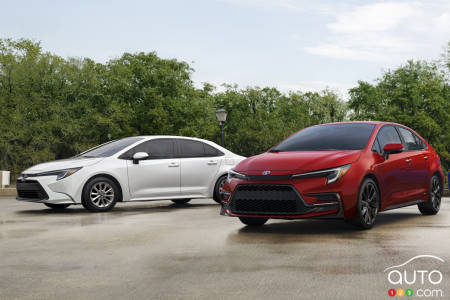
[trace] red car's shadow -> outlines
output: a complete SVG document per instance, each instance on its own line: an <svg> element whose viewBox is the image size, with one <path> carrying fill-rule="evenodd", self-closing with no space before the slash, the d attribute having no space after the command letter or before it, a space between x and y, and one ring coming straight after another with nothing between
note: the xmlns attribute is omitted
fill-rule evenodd
<svg viewBox="0 0 450 300"><path fill-rule="evenodd" d="M408 226L408 222L412 222L411 226L414 226L416 220L419 220L425 218L419 212L415 213L411 212L386 212L378 215L375 225L371 230L362 230L343 220L339 219L316 219L286 220L275 222L270 220L265 225L258 227L244 226L237 232L240 234L282 234L305 235L327 234L346 235L350 238L356 233L367 233L374 231L382 230L393 225L398 226Z"/></svg>

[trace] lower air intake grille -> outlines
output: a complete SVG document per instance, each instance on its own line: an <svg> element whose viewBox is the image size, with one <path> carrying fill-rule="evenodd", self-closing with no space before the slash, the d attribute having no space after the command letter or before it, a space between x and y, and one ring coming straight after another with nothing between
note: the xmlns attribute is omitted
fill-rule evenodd
<svg viewBox="0 0 450 300"><path fill-rule="evenodd" d="M299 195L291 185L252 184L247 185L238 185L235 190L228 207L229 210L234 213L251 214L298 214L305 210L305 207Z"/></svg>
<svg viewBox="0 0 450 300"><path fill-rule="evenodd" d="M48 195L47 194L41 185L36 181L24 181L18 180L16 184L17 192L18 197L22 199L42 200L47 199L48 199Z"/></svg>

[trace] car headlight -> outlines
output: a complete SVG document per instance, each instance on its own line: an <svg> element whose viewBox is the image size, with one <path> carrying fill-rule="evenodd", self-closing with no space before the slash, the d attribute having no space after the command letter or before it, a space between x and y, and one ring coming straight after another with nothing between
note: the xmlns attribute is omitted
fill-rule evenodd
<svg viewBox="0 0 450 300"><path fill-rule="evenodd" d="M80 167L76 168L72 168L59 170L44 172L33 175L36 176L55 176L56 174L57 178L55 179L60 180L66 178L80 170L83 167Z"/></svg>
<svg viewBox="0 0 450 300"><path fill-rule="evenodd" d="M243 180L247 180L249 178L246 175L239 173L231 169L228 171L228 175L227 179L228 183L230 182L232 178L243 179Z"/></svg>
<svg viewBox="0 0 450 300"><path fill-rule="evenodd" d="M344 176L347 172L351 165L352 164L348 164L346 165L329 169L310 172L305 173L301 173L292 175L292 178L314 177L326 177L327 179L327 184L329 184L337 181Z"/></svg>

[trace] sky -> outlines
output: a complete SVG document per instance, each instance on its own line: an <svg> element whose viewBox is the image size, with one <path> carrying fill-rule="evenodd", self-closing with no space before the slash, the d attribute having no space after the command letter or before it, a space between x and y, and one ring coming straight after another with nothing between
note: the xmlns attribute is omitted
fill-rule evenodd
<svg viewBox="0 0 450 300"><path fill-rule="evenodd" d="M123 1L108 0L48 1L0 0L0 38L26 38L41 42L43 49L63 57L88 57L102 63L121 56L125 52L156 52L161 58L174 58L188 62L195 69L192 78L199 88L204 81L219 86L224 83L237 84L243 88L248 86L275 87L283 91L316 91L326 88L333 89L345 98L348 89L357 85L358 80L373 82L382 72L398 66L410 59L437 60L450 40L450 0L408 1L355 1L351 0L331 1L273 0L200 0L178 1L174 0L144 1L133 0Z"/></svg>

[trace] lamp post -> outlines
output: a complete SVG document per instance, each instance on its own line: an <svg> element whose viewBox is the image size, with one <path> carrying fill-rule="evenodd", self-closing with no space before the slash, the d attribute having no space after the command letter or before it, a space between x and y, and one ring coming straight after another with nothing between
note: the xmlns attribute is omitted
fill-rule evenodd
<svg viewBox="0 0 450 300"><path fill-rule="evenodd" d="M216 116L219 123L221 134L221 146L224 147L224 126L226 121L227 115L227 111L221 107L220 108L216 110Z"/></svg>

